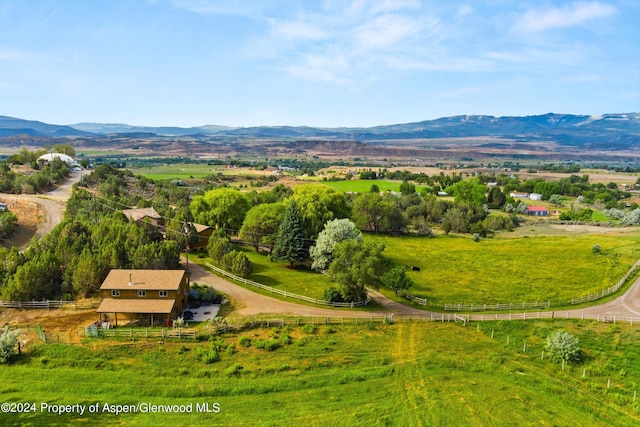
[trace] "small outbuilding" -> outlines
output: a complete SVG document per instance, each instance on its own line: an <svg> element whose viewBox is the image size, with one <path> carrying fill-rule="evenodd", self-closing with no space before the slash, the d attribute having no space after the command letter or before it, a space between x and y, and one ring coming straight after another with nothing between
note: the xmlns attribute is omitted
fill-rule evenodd
<svg viewBox="0 0 640 427"><path fill-rule="evenodd" d="M549 209L543 206L528 206L526 211L527 215L534 216L548 216L549 214Z"/></svg>

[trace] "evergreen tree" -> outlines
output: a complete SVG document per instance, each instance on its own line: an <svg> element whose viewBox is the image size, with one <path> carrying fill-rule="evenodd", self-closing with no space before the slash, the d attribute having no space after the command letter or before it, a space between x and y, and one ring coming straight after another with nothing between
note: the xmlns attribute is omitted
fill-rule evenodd
<svg viewBox="0 0 640 427"><path fill-rule="evenodd" d="M291 200L288 205L278 231L278 236L275 243L274 254L275 258L289 261L291 265L306 258L305 240L305 232L299 208L295 200Z"/></svg>

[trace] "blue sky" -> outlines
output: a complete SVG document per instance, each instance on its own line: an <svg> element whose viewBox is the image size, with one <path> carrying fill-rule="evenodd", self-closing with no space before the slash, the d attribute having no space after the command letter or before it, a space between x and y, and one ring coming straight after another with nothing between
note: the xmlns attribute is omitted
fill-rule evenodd
<svg viewBox="0 0 640 427"><path fill-rule="evenodd" d="M554 113L591 114L640 111L640 3L636 0L571 1L521 1L319 0L315 1L153 0L1 0L0 5L0 114L58 124L90 122L185 126L205 125L250 126L256 125L365 126L411 122L455 115L482 114L501 116Z"/></svg>

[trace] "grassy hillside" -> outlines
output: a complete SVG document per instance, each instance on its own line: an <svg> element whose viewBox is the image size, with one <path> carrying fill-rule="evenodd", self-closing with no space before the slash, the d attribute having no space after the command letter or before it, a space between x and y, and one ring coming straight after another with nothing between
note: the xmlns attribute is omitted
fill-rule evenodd
<svg viewBox="0 0 640 427"><path fill-rule="evenodd" d="M384 243L386 247L385 254L399 264L420 267L421 272L407 271L416 284L411 292L438 304L451 303L500 303L550 301L559 305L573 298L613 286L640 256L640 235L636 233L621 235L594 235L515 237L484 239L476 243L468 236L441 236L434 238L376 236L367 234L366 238ZM591 247L599 243L604 253L594 254Z"/></svg>
<svg viewBox="0 0 640 427"><path fill-rule="evenodd" d="M633 390L640 381L640 329L630 326L560 321L482 323L465 327L458 324L401 323L390 325L322 325L250 330L201 342L170 343L153 340L128 341L86 340L82 345L36 344L11 365L0 365L0 392L5 402L37 402L36 412L0 414L0 424L61 425L76 423L111 425L303 425L314 426L341 425L360 426L383 425L574 425L578 419L581 425L638 425L640 401L632 402ZM578 335L587 358L583 364L561 370L560 366L540 357L544 337L561 327ZM105 413L103 404L116 405L154 404L159 405L193 405L192 413ZM59 415L40 412L40 403L100 405L97 413ZM219 404L219 413L197 413L195 404ZM271 351L257 348L259 339L275 342L280 347ZM212 347L218 347L217 361L204 362L203 353L210 353ZM251 340L249 348L239 344Z"/></svg>

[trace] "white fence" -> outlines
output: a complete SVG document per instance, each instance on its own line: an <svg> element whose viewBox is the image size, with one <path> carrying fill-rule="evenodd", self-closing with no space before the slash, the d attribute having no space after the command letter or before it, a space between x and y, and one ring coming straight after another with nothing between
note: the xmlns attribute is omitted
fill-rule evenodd
<svg viewBox="0 0 640 427"><path fill-rule="evenodd" d="M287 298L297 299L316 304L330 306L336 308L351 308L365 306L371 301L369 300L347 303L333 302L313 298L277 289L234 275L207 262L205 265L217 273L241 283L253 286Z"/></svg>
<svg viewBox="0 0 640 427"><path fill-rule="evenodd" d="M623 285L630 275L634 272L636 268L640 267L640 260L638 260L627 272L616 284L608 288L598 292L591 294L586 295L578 298L574 298L570 301L572 305L579 304L585 302L597 300L604 297L612 294L618 291L619 288Z"/></svg>
<svg viewBox="0 0 640 427"><path fill-rule="evenodd" d="M529 303L525 302L517 303L489 304L466 304L462 303L456 304L445 304L443 308L447 311L476 311L499 310L521 310L543 308L550 308L550 301L546 302L537 302Z"/></svg>
<svg viewBox="0 0 640 427"><path fill-rule="evenodd" d="M428 302L426 298L422 298L409 293L403 290L398 290L398 294L411 301L424 306L428 305Z"/></svg>

